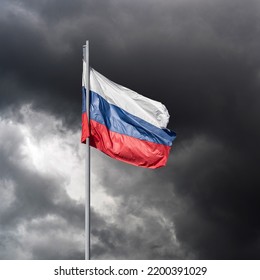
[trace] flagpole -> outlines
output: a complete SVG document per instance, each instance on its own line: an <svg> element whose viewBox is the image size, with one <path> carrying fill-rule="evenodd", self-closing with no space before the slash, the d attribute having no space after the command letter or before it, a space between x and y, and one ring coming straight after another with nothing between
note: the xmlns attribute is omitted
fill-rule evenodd
<svg viewBox="0 0 260 280"><path fill-rule="evenodd" d="M90 260L90 151L89 138L87 138L86 141L86 152L85 173L85 258L86 260ZM90 92L89 85L89 42L87 39L86 43L85 48L83 46L83 59L85 60L86 66L85 77L86 85L85 83L86 91L86 110L88 121L88 125L89 123L89 90Z"/></svg>

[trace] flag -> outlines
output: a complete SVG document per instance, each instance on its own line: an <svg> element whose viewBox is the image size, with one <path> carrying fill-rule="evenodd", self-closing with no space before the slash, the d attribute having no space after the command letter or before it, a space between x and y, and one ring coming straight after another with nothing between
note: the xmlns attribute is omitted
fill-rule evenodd
<svg viewBox="0 0 260 280"><path fill-rule="evenodd" d="M143 96L127 88L117 84L111 81L90 67L90 90L89 94L90 110L90 119L88 125L86 112L85 65L83 65L83 75L82 94L83 98L82 119L82 136L81 141L84 143L89 135L89 142L91 146L96 148L113 158L133 165L151 168L157 168L165 165L168 158L172 143L176 136L175 132L171 131L166 128L170 117L166 107L161 103Z"/></svg>

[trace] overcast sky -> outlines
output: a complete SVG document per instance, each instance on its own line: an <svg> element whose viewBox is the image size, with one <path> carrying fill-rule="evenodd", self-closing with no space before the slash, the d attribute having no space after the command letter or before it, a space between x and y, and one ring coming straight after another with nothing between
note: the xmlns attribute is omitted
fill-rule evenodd
<svg viewBox="0 0 260 280"><path fill-rule="evenodd" d="M112 159L92 148L91 161L91 254L93 259L260 259L260 180L259 176L260 148L260 2L256 0L158 0L106 0L102 1L86 0L0 0L0 198L0 259L84 259L84 145L80 144L82 47L87 38L90 42L90 63L93 68L112 80L166 105L171 116L169 127L177 133L167 166L157 170L139 168Z"/></svg>

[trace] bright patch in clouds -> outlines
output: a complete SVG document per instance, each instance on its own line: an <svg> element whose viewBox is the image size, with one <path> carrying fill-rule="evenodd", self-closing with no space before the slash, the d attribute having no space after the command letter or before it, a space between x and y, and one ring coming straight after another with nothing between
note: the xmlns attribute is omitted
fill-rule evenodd
<svg viewBox="0 0 260 280"><path fill-rule="evenodd" d="M75 133L69 130L65 131L62 127L62 122L47 114L46 113L33 111L30 106L24 106L21 110L24 123L22 124L17 124L24 136L24 142L22 146L22 151L25 156L24 160L28 167L32 166L38 173L45 174L50 174L62 178L65 182L66 189L71 198L78 200L83 201L84 197L84 152L79 140L79 133Z"/></svg>

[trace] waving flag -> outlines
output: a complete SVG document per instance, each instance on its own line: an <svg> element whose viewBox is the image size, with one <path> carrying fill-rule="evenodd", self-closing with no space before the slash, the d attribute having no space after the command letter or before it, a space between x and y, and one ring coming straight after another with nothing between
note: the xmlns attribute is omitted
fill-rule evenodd
<svg viewBox="0 0 260 280"><path fill-rule="evenodd" d="M137 93L127 88L117 84L111 81L90 67L90 124L87 123L86 106L85 75L83 74L83 99L82 122L82 136L81 141L84 143L87 137L90 136L90 145L98 149L113 158L138 166L150 168L157 168L165 165L167 161L172 143L176 136L176 134L166 128L169 120L169 115L165 106L159 102L152 100ZM87 128L90 127L90 132Z"/></svg>

